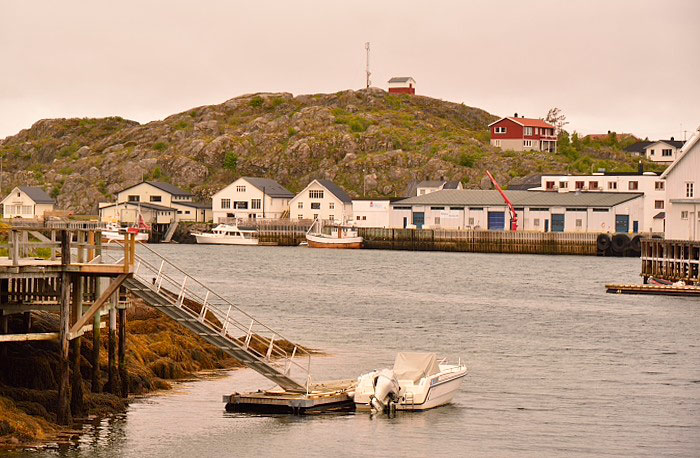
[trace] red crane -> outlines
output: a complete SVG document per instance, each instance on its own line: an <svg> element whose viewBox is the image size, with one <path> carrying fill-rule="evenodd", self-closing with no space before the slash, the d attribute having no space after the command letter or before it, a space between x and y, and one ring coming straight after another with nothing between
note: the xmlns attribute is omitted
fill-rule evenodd
<svg viewBox="0 0 700 458"><path fill-rule="evenodd" d="M506 195L495 179L488 170L486 172L491 181L497 190L498 190L509 209L510 216L511 220L511 230L515 232L517 229L517 214L510 200Z"/></svg>

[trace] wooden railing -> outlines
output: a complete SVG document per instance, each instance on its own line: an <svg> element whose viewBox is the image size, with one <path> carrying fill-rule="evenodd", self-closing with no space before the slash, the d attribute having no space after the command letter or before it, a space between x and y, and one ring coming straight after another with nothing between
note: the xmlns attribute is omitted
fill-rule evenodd
<svg viewBox="0 0 700 458"><path fill-rule="evenodd" d="M672 281L683 281L689 284L700 285L700 241L667 240L657 239L643 239L641 256L642 262L642 271L641 276L646 280L650 277Z"/></svg>

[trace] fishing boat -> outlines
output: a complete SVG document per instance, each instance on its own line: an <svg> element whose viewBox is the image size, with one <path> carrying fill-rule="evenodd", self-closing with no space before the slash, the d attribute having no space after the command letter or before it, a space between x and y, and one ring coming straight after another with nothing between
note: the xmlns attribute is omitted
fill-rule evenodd
<svg viewBox="0 0 700 458"><path fill-rule="evenodd" d="M449 364L444 360L438 360L435 353L423 352L402 352L397 354L393 368L377 370L359 376L354 395L354 401L357 410L368 410L376 412L391 412L395 410L425 410L441 406L450 403L459 389L463 379L467 373L467 367L460 361L456 364Z"/></svg>
<svg viewBox="0 0 700 458"><path fill-rule="evenodd" d="M144 224L143 227L138 226L130 227L123 227L116 223L108 223L102 233L102 237L103 241L108 243L114 241L124 241L127 233L135 234L135 240L141 242L147 242L149 238L149 233L150 227Z"/></svg>
<svg viewBox="0 0 700 458"><path fill-rule="evenodd" d="M362 237L357 235L357 231L352 227L334 226L330 228L330 233L328 234L321 232L320 224L317 219L306 234L306 238L309 247L316 248L352 249L358 249L362 247ZM312 232L315 226L318 226L317 232Z"/></svg>
<svg viewBox="0 0 700 458"><path fill-rule="evenodd" d="M220 224L209 232L205 233L195 232L191 233L195 236L197 244L213 244L236 245L258 245L257 231L253 230L239 229L237 225Z"/></svg>

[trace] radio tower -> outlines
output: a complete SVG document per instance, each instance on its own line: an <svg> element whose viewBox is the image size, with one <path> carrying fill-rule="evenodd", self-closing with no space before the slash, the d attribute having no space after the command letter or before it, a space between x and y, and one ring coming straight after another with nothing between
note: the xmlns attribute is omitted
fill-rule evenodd
<svg viewBox="0 0 700 458"><path fill-rule="evenodd" d="M371 84L370 75L371 75L369 67L370 63L370 42L366 42L365 44L366 54L366 88L369 88Z"/></svg>

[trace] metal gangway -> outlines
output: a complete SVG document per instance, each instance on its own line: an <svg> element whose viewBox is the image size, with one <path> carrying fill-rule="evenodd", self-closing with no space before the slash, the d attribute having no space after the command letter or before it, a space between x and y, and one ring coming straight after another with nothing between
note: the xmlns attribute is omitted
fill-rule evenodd
<svg viewBox="0 0 700 458"><path fill-rule="evenodd" d="M277 343L286 340L281 334L262 323L144 244L138 243L139 248L143 254L136 254L133 276L125 280L124 286L136 296L212 344L289 392L308 393L311 385L310 366L310 352L302 347L293 344L290 352ZM292 372L299 374L306 379L302 382L292 377Z"/></svg>

